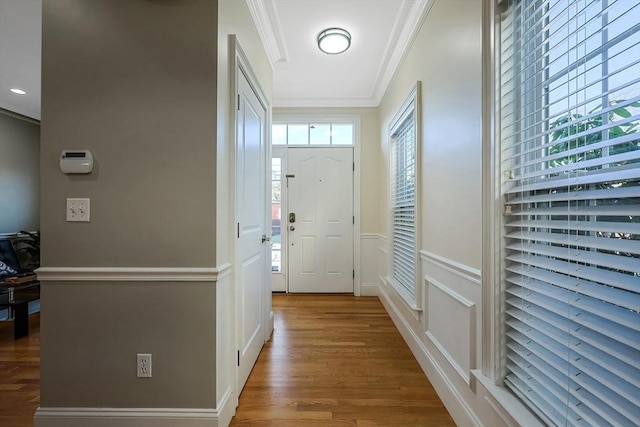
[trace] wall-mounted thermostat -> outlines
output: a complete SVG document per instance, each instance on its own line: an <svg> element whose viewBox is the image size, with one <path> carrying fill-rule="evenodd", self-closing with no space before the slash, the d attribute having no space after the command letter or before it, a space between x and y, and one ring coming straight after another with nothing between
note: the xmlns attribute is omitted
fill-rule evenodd
<svg viewBox="0 0 640 427"><path fill-rule="evenodd" d="M93 154L88 150L65 150L61 153L60 162L60 167L62 172L66 174L84 174L91 173L93 169Z"/></svg>

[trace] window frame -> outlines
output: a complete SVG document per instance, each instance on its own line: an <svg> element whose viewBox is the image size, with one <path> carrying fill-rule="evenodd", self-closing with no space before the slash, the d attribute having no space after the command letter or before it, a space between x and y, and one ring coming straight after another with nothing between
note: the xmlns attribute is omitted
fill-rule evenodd
<svg viewBox="0 0 640 427"><path fill-rule="evenodd" d="M423 308L423 290L421 284L421 262L419 253L421 242L421 223L420 219L421 211L420 195L421 191L421 162L422 120L421 97L422 90L421 81L417 81L404 101L390 122L388 129L389 152L388 201L388 224L389 236L388 243L389 247L388 274L386 280L401 297L402 301L414 312L421 312ZM394 229L393 223L394 219L393 215L394 203L393 187L395 179L393 175L393 136L410 117L413 121L414 129L415 158L414 215L414 246L413 261L415 266L413 279L414 295L409 294L400 283L394 279L394 245L393 241Z"/></svg>
<svg viewBox="0 0 640 427"><path fill-rule="evenodd" d="M483 5L483 94L483 236L484 248L483 252L482 299L482 329L483 333L482 368L472 373L492 395L494 403L500 403L493 408L505 410L501 415L511 418L520 424L540 423L532 414L532 410L508 391L504 385L506 358L505 349L505 247L504 214L507 204L503 197L501 185L503 178L500 168L501 137L500 86L496 79L500 74L500 27L501 15L506 12L507 1L493 0ZM547 116L547 124L553 123L555 118ZM546 80L544 87L551 83ZM607 73L605 64L603 74ZM545 91L541 96L547 96ZM606 98L606 92L601 97Z"/></svg>
<svg viewBox="0 0 640 427"><path fill-rule="evenodd" d="M317 120L313 119L308 116L302 117L292 117L288 119L283 119L273 120L272 127L276 125L283 125L287 127L287 133L285 137L286 143L284 144L273 144L274 147L319 147L323 148L332 147L355 147L357 138L358 126L359 125L358 120L352 119L349 117L335 118L331 118L319 116ZM311 127L316 125L328 125L332 127L334 125L351 125L352 127L351 144L334 144L331 134L329 144L311 144L311 135L310 131ZM307 144L302 144L290 143L288 135L288 125L307 125Z"/></svg>

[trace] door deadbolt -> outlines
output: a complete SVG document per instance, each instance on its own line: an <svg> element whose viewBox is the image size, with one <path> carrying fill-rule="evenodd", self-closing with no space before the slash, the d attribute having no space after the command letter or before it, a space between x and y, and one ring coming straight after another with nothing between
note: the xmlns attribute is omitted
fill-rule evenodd
<svg viewBox="0 0 640 427"><path fill-rule="evenodd" d="M289 221L290 223L294 223L296 220L296 214L294 213L289 213Z"/></svg>

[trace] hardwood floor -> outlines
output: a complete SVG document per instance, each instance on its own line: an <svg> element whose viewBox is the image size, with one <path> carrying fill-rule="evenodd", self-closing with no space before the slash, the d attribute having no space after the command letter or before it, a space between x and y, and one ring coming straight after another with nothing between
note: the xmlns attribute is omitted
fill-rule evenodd
<svg viewBox="0 0 640 427"><path fill-rule="evenodd" d="M339 426L373 427L386 426L410 427L425 426L451 426L455 425L402 338L377 298L359 298L341 295L274 295L275 331L271 340L265 345L244 389L232 426L324 427ZM12 322L0 322L0 427L31 427L33 415L39 403L40 333L40 315L30 316L30 336L14 341Z"/></svg>
<svg viewBox="0 0 640 427"><path fill-rule="evenodd" d="M231 426L307 426L311 427L348 426L368 427L381 426L454 426L454 423L378 299L338 295L274 295L275 330L272 338L265 346L240 397L240 403Z"/></svg>
<svg viewBox="0 0 640 427"><path fill-rule="evenodd" d="M0 322L0 427L31 427L33 423L33 416L39 404L40 368L40 314L32 314L29 320L29 335L18 340L14 340L13 333L13 322Z"/></svg>

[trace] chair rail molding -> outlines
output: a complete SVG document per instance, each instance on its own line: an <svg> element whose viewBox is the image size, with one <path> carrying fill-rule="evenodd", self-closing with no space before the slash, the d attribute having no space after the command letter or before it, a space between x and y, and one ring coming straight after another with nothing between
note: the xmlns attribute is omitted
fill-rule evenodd
<svg viewBox="0 0 640 427"><path fill-rule="evenodd" d="M231 274L232 268L232 263L226 263L214 268L192 267L67 267L41 267L35 271L38 280L48 282L88 281L95 282L123 281L140 282L216 282Z"/></svg>
<svg viewBox="0 0 640 427"><path fill-rule="evenodd" d="M481 270L470 267L466 265L450 259L425 250L420 250L420 256L422 261L429 262L438 266L479 286L481 285L481 276L482 278Z"/></svg>

